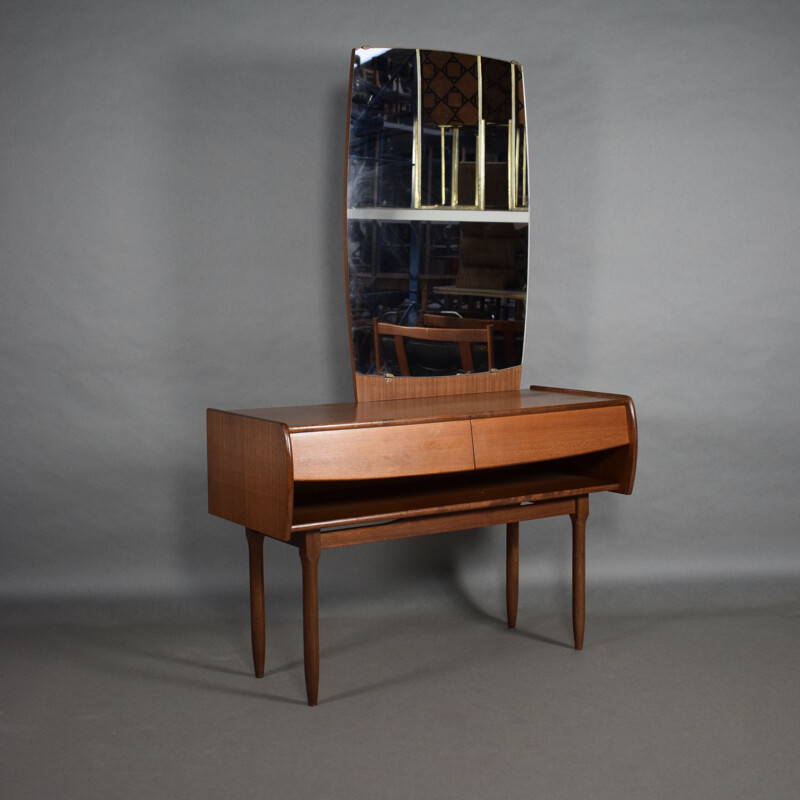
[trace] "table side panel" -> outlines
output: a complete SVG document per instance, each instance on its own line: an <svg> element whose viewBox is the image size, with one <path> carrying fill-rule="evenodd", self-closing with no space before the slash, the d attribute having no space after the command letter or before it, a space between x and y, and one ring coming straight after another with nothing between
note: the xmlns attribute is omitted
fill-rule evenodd
<svg viewBox="0 0 800 800"><path fill-rule="evenodd" d="M293 501L292 458L288 430L284 424L245 417L227 412L209 409L207 414L208 478L209 512L215 515L281 540L290 540Z"/></svg>

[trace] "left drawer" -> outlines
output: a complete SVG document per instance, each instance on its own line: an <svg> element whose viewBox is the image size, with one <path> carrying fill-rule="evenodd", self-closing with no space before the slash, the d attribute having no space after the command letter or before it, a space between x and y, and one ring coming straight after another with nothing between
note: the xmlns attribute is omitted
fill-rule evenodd
<svg viewBox="0 0 800 800"><path fill-rule="evenodd" d="M474 462L470 420L327 430L290 433L295 480L346 480L399 477L474 470Z"/></svg>

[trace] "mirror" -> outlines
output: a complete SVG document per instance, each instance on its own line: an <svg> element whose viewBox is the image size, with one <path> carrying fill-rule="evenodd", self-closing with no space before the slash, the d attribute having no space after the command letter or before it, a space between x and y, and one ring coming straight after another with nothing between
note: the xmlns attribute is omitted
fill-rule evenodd
<svg viewBox="0 0 800 800"><path fill-rule="evenodd" d="M354 372L356 376L411 377L441 377L496 372L521 366L528 269L528 165L522 69L517 63L452 52L412 49L361 48L353 51L347 153L346 213L347 283Z"/></svg>

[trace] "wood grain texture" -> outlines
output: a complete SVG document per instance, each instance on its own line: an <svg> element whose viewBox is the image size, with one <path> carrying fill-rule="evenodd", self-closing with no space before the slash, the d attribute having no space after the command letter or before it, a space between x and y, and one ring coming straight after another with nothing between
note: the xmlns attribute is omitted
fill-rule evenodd
<svg viewBox="0 0 800 800"><path fill-rule="evenodd" d="M619 405L606 407L549 413L520 415L487 419L473 419L472 424L476 468L481 469L560 458L608 449L628 444L629 438L628 420L625 406Z"/></svg>
<svg viewBox="0 0 800 800"><path fill-rule="evenodd" d="M389 424L410 424L436 422L467 418L487 418L529 413L548 413L555 410L590 408L601 406L622 405L627 398L579 392L573 393L563 390L525 390L379 400L369 402L245 409L229 412L237 415L284 423L291 433L342 428L378 427Z"/></svg>
<svg viewBox="0 0 800 800"><path fill-rule="evenodd" d="M626 410L628 433L628 443L626 447L582 457L574 462L574 468L582 474L607 482L618 482L620 486L612 491L624 494L632 494L635 477L638 454L638 429L635 406L631 397L619 394L603 393L538 386L531 386L529 390L549 397L560 395L576 400L583 396L597 399L606 398L611 401L620 401Z"/></svg>
<svg viewBox="0 0 800 800"><path fill-rule="evenodd" d="M521 379L521 366L494 371L454 376L417 378L413 377L397 377L387 380L383 376L354 374L356 400L360 403L387 400L430 397L519 390Z"/></svg>
<svg viewBox="0 0 800 800"><path fill-rule="evenodd" d="M364 478L383 478L456 472L474 469L471 428L468 420L446 422L293 433L291 437L295 480L348 480Z"/></svg>
<svg viewBox="0 0 800 800"><path fill-rule="evenodd" d="M285 542L289 539L293 501L293 488L291 448L287 428L281 423L255 419L228 412L209 409L207 415L208 483L209 512L213 514Z"/></svg>

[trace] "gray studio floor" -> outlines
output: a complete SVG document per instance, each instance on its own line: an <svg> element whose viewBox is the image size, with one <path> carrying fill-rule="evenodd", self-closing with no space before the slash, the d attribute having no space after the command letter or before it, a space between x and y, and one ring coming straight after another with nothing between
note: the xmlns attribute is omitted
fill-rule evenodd
<svg viewBox="0 0 800 800"><path fill-rule="evenodd" d="M317 709L305 706L300 621L288 614L270 621L266 678L251 677L246 607L241 613L149 614L90 609L45 621L42 616L7 607L1 632L0 797L18 800L25 798L349 798L781 798L796 800L800 783L800 606L794 604L733 613L589 615L585 651L571 650L568 614L541 616L522 606L518 630L510 633L501 620L462 605L430 612L390 610L348 618L322 615L322 694Z"/></svg>

